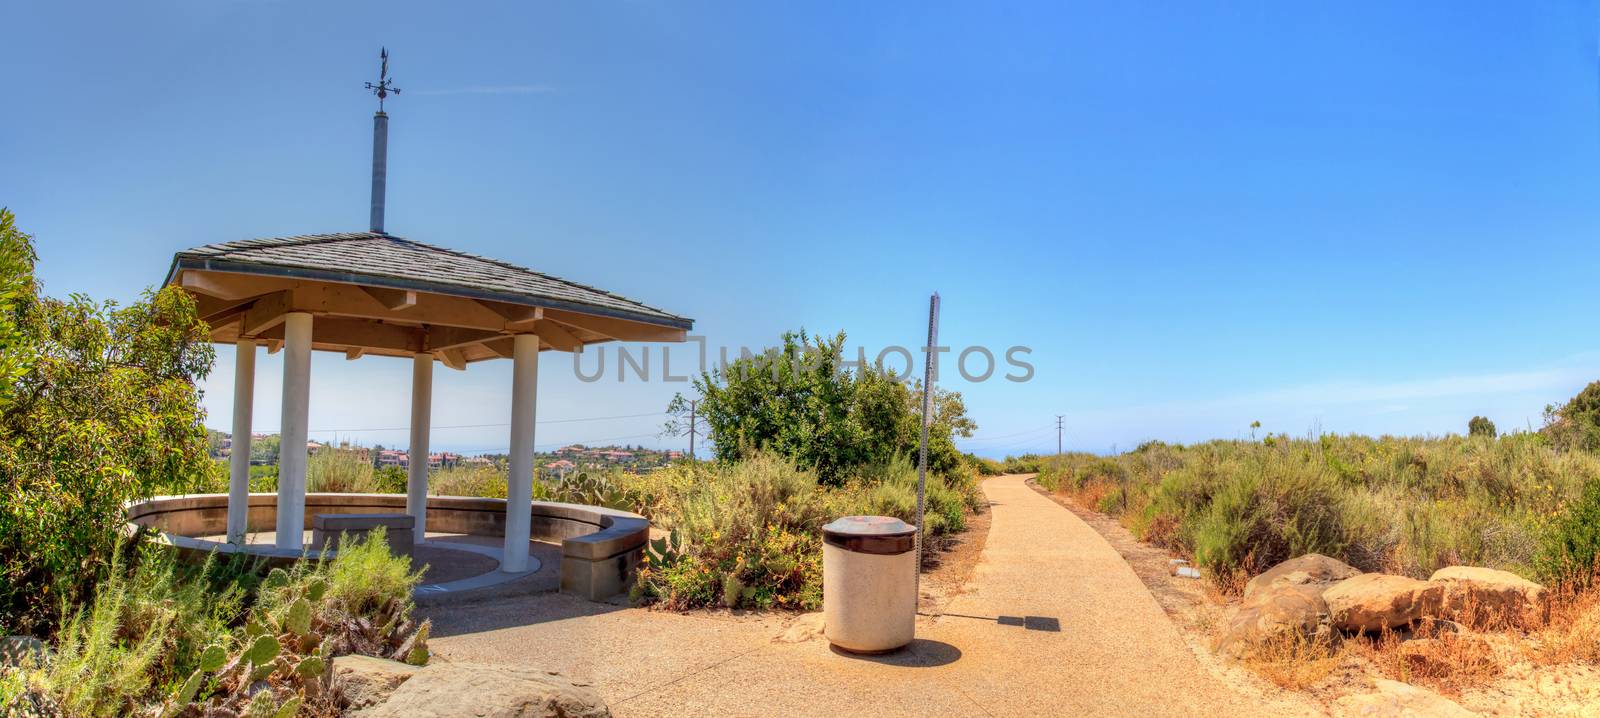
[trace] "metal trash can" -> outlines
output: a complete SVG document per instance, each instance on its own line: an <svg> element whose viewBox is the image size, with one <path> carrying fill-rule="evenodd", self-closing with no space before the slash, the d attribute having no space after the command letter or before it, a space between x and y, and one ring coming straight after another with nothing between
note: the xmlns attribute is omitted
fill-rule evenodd
<svg viewBox="0 0 1600 718"><path fill-rule="evenodd" d="M897 518L878 516L851 516L841 518L823 527L824 553L823 572L824 634L833 645L847 651L859 653L883 653L903 647L913 641L917 600L917 579L914 548L915 528Z"/></svg>

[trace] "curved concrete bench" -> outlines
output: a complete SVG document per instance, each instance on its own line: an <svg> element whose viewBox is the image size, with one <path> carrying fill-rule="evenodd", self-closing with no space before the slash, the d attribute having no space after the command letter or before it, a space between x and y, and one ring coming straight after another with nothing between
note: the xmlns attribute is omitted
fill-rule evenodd
<svg viewBox="0 0 1600 718"><path fill-rule="evenodd" d="M560 590L597 601L628 590L649 536L649 522L637 514L596 506L532 501L531 539L561 543ZM276 566L299 560L303 552L259 544L232 544L198 538L226 534L227 494L198 494L158 497L126 504L129 533L142 527L159 532L160 538L188 557L201 560L210 553L244 553L263 557ZM428 531L483 536L505 536L505 499L441 496L429 497L426 524ZM357 494L315 493L306 495L305 513L308 530L317 514L404 513L406 496L397 494ZM250 494L247 525L251 532L275 530L277 494ZM308 549L303 554L312 559L333 553Z"/></svg>

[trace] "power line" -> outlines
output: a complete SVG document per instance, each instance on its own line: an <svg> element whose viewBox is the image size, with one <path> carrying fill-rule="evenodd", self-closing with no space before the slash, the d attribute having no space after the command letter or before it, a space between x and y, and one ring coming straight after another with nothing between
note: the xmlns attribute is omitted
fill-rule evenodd
<svg viewBox="0 0 1600 718"><path fill-rule="evenodd" d="M571 418L536 421L537 425L559 424L661 416L666 412L653 412L649 413L595 417ZM307 431L314 433L349 433L387 431L402 431L409 430L409 426L401 427L321 429L311 429ZM508 427L511 425L507 423L494 423L459 425L432 425L430 429L462 429ZM275 430L271 431L263 430L262 433L275 433Z"/></svg>
<svg viewBox="0 0 1600 718"><path fill-rule="evenodd" d="M1048 427L1004 435L962 438L960 441L965 442L978 442L989 441L1013 438L1027 435L1038 434L1049 431Z"/></svg>

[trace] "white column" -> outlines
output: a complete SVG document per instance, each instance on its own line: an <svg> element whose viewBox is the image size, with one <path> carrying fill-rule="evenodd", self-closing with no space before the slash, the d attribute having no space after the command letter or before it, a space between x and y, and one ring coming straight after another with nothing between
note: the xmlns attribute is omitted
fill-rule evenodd
<svg viewBox="0 0 1600 718"><path fill-rule="evenodd" d="M276 525L276 547L297 550L302 548L305 523L304 508L306 487L310 357L312 338L312 317L309 313L291 312L285 316L282 410Z"/></svg>
<svg viewBox="0 0 1600 718"><path fill-rule="evenodd" d="M432 371L434 359L431 353L416 353L414 357L412 383L409 453L411 458L408 470L407 513L415 518L414 541L420 543L424 540L428 485Z"/></svg>
<svg viewBox="0 0 1600 718"><path fill-rule="evenodd" d="M243 544L247 530L253 398L256 344L255 339L241 337L236 343L236 364L233 406L227 529L228 542Z"/></svg>
<svg viewBox="0 0 1600 718"><path fill-rule="evenodd" d="M511 429L504 554L501 569L506 572L527 571L531 533L531 497L535 432L536 400L539 338L531 333L514 336Z"/></svg>

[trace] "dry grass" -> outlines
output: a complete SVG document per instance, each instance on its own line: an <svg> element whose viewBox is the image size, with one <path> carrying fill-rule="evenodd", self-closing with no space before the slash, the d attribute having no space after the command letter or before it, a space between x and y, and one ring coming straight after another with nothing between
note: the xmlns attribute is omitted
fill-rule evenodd
<svg viewBox="0 0 1600 718"><path fill-rule="evenodd" d="M1272 640L1261 643L1242 659L1243 664L1277 686L1291 690L1302 690L1325 680L1340 663L1339 653L1333 640L1327 636L1307 637L1298 633L1290 632Z"/></svg>
<svg viewBox="0 0 1600 718"><path fill-rule="evenodd" d="M1600 587L1582 591L1571 589L1557 591L1551 601L1549 619L1544 625L1531 632L1521 644L1525 656L1536 665L1545 666L1568 663L1600 665Z"/></svg>
<svg viewBox="0 0 1600 718"><path fill-rule="evenodd" d="M1387 678L1426 687L1446 695L1456 696L1465 690L1485 685L1502 675L1507 667L1489 637L1482 634L1458 631L1444 623L1435 622L1421 624L1407 636L1387 631L1377 637L1353 639L1345 642L1346 649L1365 659Z"/></svg>

